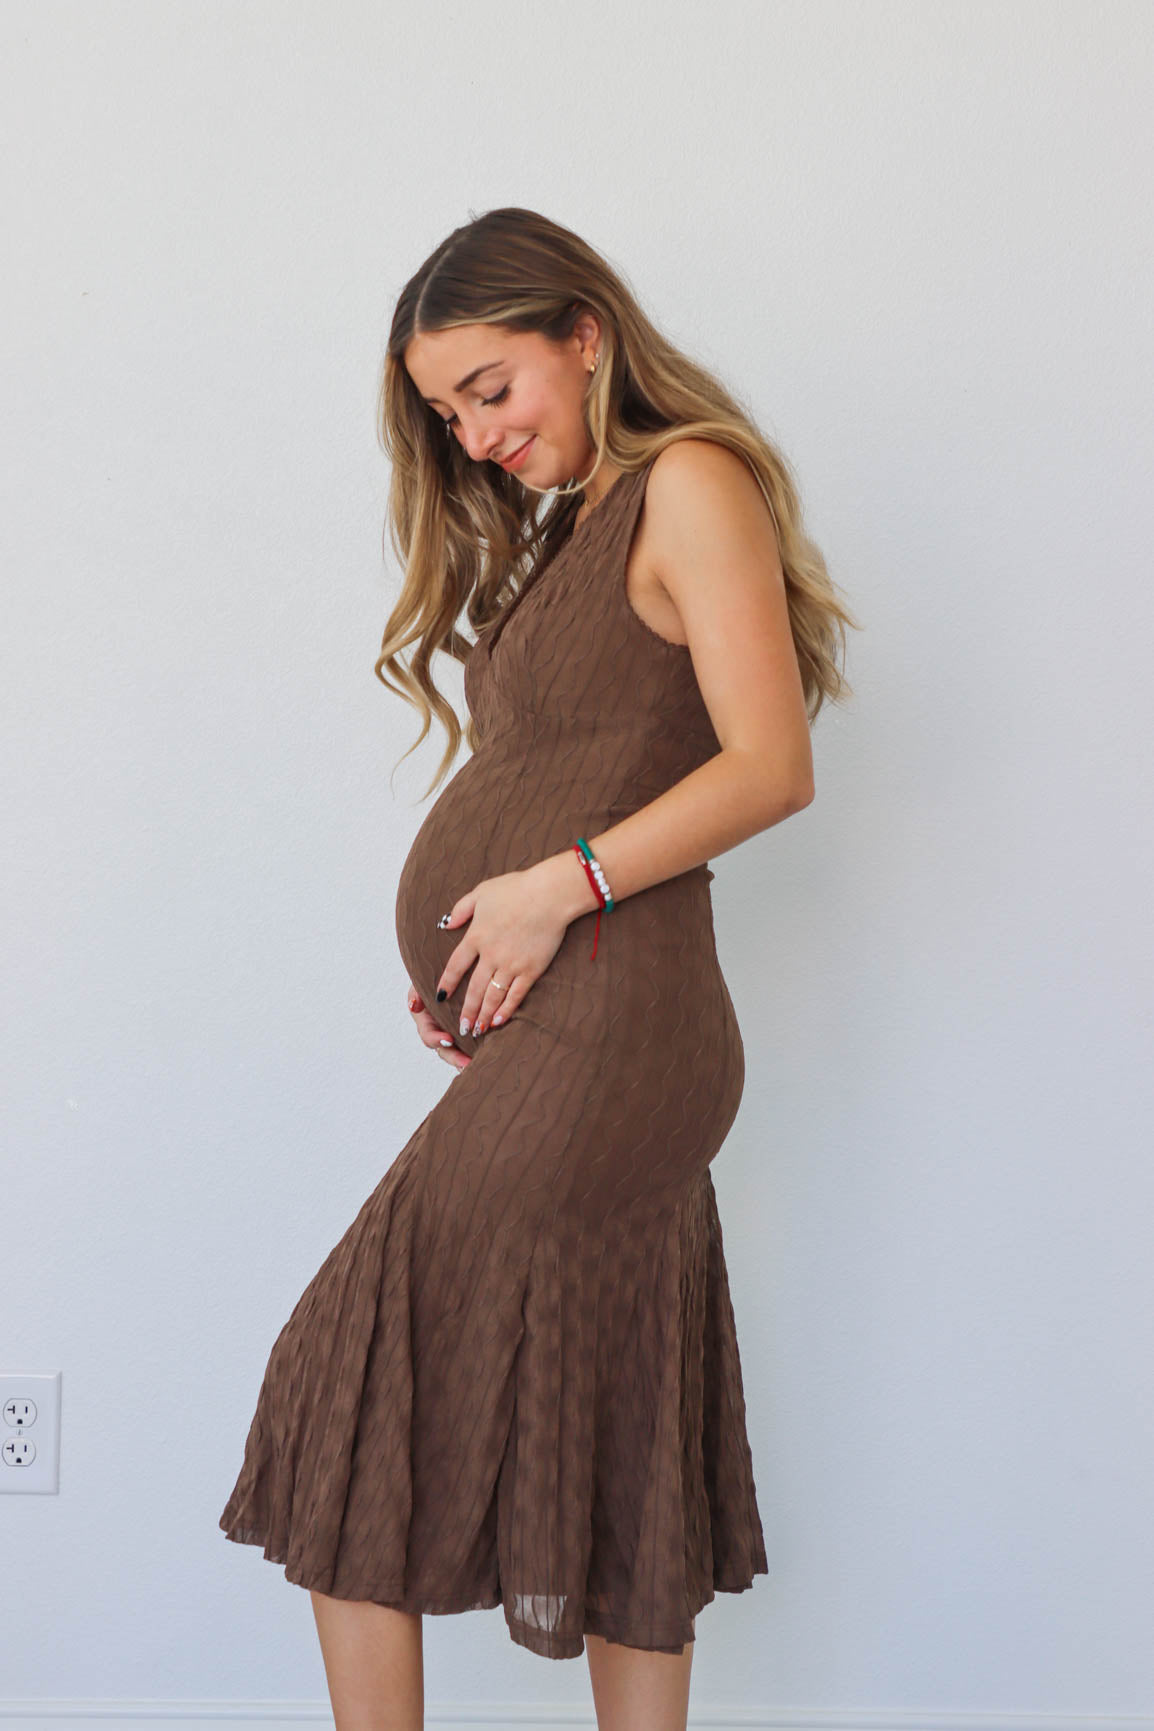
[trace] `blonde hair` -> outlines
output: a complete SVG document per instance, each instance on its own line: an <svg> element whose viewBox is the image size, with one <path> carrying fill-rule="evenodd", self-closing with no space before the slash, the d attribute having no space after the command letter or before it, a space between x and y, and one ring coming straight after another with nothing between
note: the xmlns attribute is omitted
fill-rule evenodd
<svg viewBox="0 0 1154 1731"><path fill-rule="evenodd" d="M743 456L757 479L775 524L795 647L811 725L826 698L837 701L852 690L838 666L838 649L844 661L845 627L860 628L838 599L821 552L804 532L798 488L786 458L758 428L749 412L710 373L672 345L648 318L619 274L577 234L530 210L511 207L488 211L451 232L403 287L393 315L379 393L379 439L392 464L386 527L405 575L399 599L387 621L374 673L420 712L423 726L410 752L427 736L434 713L447 730L448 744L426 796L442 782L464 738L472 751L477 743L471 716L464 727L430 675L431 658L440 649L463 663L473 645L457 628L462 611L475 632L488 625L515 594L553 538L564 533L584 496L580 489L556 492L539 520L535 492L495 465L474 462L417 389L403 361L408 344L422 334L461 325L490 324L563 342L583 310L593 310L601 325L600 361L587 389L583 413L598 468L605 459L625 472L636 470L676 438L710 438ZM416 645L408 667L397 658L411 643Z"/></svg>

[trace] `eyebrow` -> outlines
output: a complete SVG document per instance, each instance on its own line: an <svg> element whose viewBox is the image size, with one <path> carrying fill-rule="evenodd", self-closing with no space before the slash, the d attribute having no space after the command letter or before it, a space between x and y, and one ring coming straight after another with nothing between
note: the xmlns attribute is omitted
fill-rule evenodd
<svg viewBox="0 0 1154 1731"><path fill-rule="evenodd" d="M463 391L481 374L503 363L496 359L492 362L482 364L471 371L454 386L455 393L459 394ZM442 399L430 398L422 399L431 404Z"/></svg>

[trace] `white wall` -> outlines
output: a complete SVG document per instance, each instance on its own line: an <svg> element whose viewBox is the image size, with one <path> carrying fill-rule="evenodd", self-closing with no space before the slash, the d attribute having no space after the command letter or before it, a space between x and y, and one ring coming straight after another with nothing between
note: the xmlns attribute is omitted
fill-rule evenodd
<svg viewBox="0 0 1154 1731"><path fill-rule="evenodd" d="M818 722L816 803L720 861L714 889L719 946L746 1040L749 1080L738 1121L716 1165L771 1573L700 1614L693 1701L758 1724L778 1710L1139 1713L1151 1711L1151 832L1151 118L1154 12L1148 3L583 5L48 3L4 4L0 169L9 257L2 274L6 961L8 1068L0 1370L63 1370L61 1495L0 1498L6 1577L0 1698L324 1701L324 1678L307 1593L218 1530L269 1347L298 1294L451 1076L412 1034L392 926L395 885L437 756L429 745L389 780L416 722L371 672L398 575L381 550L387 471L374 434L375 387L388 316L401 283L449 228L493 204L528 204L578 229L618 263L661 326L743 394L798 468L812 529L866 629L850 640L855 702ZM499 1611L425 1621L428 1702L587 1706L588 1673L514 1648Z"/></svg>

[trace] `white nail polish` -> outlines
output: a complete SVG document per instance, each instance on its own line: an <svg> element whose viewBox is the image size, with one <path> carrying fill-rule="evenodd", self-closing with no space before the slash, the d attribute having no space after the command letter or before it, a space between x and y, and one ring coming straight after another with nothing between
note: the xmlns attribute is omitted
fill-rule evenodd
<svg viewBox="0 0 1154 1731"><path fill-rule="evenodd" d="M440 1041L440 1045L444 1047L451 1047L454 1043L450 1037L443 1037Z"/></svg>
<svg viewBox="0 0 1154 1731"><path fill-rule="evenodd" d="M462 1017L460 1023L460 1032L462 1036L468 1036L470 1029L470 1024L468 1020Z"/></svg>

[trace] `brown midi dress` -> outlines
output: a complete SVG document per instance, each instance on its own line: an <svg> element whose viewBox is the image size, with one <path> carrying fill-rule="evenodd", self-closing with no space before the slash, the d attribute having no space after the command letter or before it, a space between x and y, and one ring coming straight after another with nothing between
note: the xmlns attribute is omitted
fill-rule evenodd
<svg viewBox="0 0 1154 1731"><path fill-rule="evenodd" d="M580 1656L587 1632L636 1648L678 1653L694 1636L692 1617L719 1592L742 1592L767 1568L747 1431L737 1338L710 1165L734 1121L745 1081L742 1039L716 953L708 866L702 865L626 898L602 918L594 957L595 910L572 921L554 958L507 1023L476 1038L458 1033L469 973L440 1005L435 984L465 929L439 929L438 919L481 879L524 868L596 835L651 801L720 750L686 647L664 640L635 613L625 590L625 564L653 459L619 477L588 516L545 550L513 602L482 632L466 663L465 690L479 745L431 807L402 869L395 909L399 950L414 986L438 1022L472 1058L410 1138L304 1291L271 1349L238 1478L218 1524L230 1540L260 1546L294 1583L334 1596L436 1615L502 1606L511 1640L551 1659Z"/></svg>

